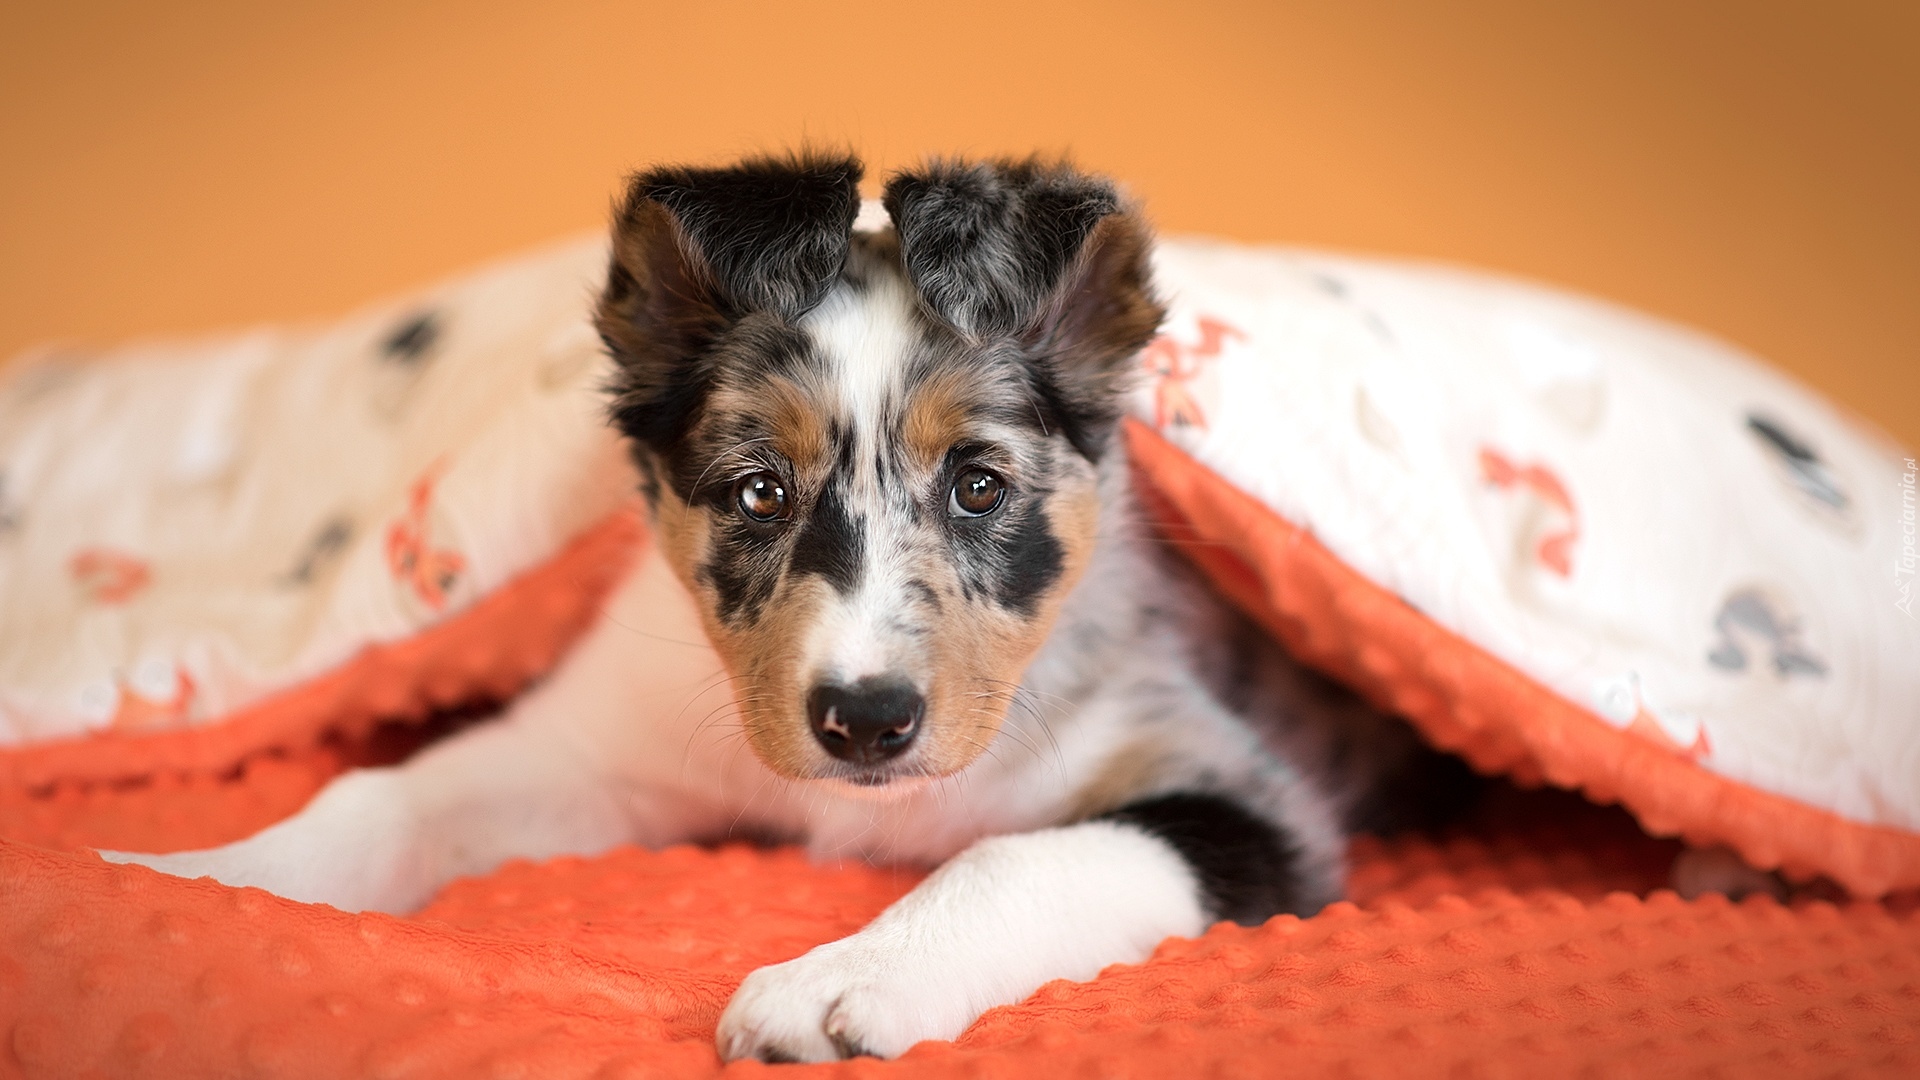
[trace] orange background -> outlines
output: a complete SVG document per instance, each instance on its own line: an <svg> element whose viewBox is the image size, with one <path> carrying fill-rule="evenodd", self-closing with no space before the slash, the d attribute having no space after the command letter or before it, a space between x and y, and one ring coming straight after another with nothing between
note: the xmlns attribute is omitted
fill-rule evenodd
<svg viewBox="0 0 1920 1080"><path fill-rule="evenodd" d="M662 159L712 159L806 139L854 144L879 169L929 152L1063 150L1130 183L1164 229L1459 260L1560 282L1705 327L1773 359L1914 446L1920 432L1920 4L1485 0L1451 3L1088 3L988 0L969 4L803 3L98 3L81 1L0 9L0 356L48 337L87 342L331 313L484 258L599 223L623 171Z"/></svg>

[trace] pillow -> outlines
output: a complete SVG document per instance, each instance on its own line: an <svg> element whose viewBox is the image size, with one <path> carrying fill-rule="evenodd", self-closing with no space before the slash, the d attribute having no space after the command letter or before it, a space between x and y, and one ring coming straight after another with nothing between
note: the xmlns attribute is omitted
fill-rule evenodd
<svg viewBox="0 0 1920 1080"><path fill-rule="evenodd" d="M1624 803L1651 832L1734 847L1751 863L1802 878L1825 873L1862 896L1920 885L1920 624L1912 615L1914 460L1803 388L1719 342L1620 308L1522 283L1454 269L1178 240L1161 246L1156 267L1173 315L1141 360L1147 372L1129 435L1141 474L1215 582L1298 653L1411 719L1434 743L1462 754L1480 768Z"/></svg>
<svg viewBox="0 0 1920 1080"><path fill-rule="evenodd" d="M533 254L325 326L124 347L96 357L51 352L11 365L0 395L0 664L0 779L16 786L228 769L246 755L480 699L502 700L547 668L584 626L642 534L630 502L635 483L617 440L602 421L602 348L583 315L606 260L598 237Z"/></svg>

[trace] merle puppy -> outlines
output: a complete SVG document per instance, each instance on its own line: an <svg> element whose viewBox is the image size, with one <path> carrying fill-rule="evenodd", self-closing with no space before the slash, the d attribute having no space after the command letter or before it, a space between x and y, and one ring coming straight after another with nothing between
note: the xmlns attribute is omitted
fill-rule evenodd
<svg viewBox="0 0 1920 1080"><path fill-rule="evenodd" d="M884 187L887 224L857 232L859 163L814 154L714 169L660 168L635 178L614 222L611 264L594 319L615 364L612 417L630 441L657 538L559 671L503 714L396 767L346 773L295 817L227 848L160 856L116 856L349 908L412 909L448 880L517 858L750 834L805 843L817 855L939 867L862 931L748 976L718 1025L722 1056L801 1061L900 1053L921 1039L955 1037L986 1008L1017 1001L1051 978L1084 978L1222 919L1254 924L1282 911L1308 915L1339 894L1345 835L1430 806L1454 776L1406 731L1300 668L1200 587L1140 522L1116 425L1139 353L1164 315L1151 283L1149 230L1109 183L1059 164L941 162L895 174Z"/></svg>

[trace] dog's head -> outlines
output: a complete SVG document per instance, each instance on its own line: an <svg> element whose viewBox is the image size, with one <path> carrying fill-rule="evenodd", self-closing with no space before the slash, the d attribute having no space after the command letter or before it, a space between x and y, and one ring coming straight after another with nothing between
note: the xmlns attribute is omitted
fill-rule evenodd
<svg viewBox="0 0 1920 1080"><path fill-rule="evenodd" d="M710 638L729 666L751 746L780 775L870 785L960 771L994 741L1014 689L1088 560L1097 530L1096 466L1112 439L1133 359L1163 317L1149 285L1149 232L1106 181L1040 162L938 163L892 176L884 194L893 229L853 234L861 166L852 159L806 156L714 169L662 168L635 177L615 219L611 264L596 323L619 368L612 414L632 443L666 554L699 603Z"/></svg>

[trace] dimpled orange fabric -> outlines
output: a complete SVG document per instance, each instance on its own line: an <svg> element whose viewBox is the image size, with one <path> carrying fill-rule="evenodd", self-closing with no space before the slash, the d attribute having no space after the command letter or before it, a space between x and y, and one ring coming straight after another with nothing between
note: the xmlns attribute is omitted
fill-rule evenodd
<svg viewBox="0 0 1920 1080"><path fill-rule="evenodd" d="M0 1076L661 1077L761 1074L772 1066L718 1063L711 1034L726 997L748 971L853 931L918 880L913 872L811 865L795 850L673 848L517 865L452 885L414 917L360 915L100 861L79 847L125 845L165 850L234 840L293 810L338 770L403 751L374 721L517 686L553 662L640 536L636 521L604 525L554 561L416 642L371 651L325 692L358 705L333 727L299 689L251 718L252 749L231 760L232 746L114 743L91 769L63 777L58 769L80 746L14 760L0 786ZM1682 900L1661 888L1678 844L1649 837L1624 815L1560 793L1500 790L1473 819L1443 836L1355 841L1347 901L1305 920L1283 915L1256 930L1220 925L1197 941L1170 940L1144 965L1113 967L1088 984L1050 983L1022 1004L988 1012L955 1044L922 1044L899 1061L777 1068L816 1075L1005 1078L1320 1075L1387 1076L1920 1075L1920 921L1912 896L1837 906L1813 888L1790 902ZM1300 626L1311 641L1350 640L1351 627Z"/></svg>
<svg viewBox="0 0 1920 1080"><path fill-rule="evenodd" d="M990 1011L953 1045L924 1044L892 1064L867 1060L790 1070L847 1077L1480 1076L1913 1076L1920 1062L1920 918L1902 904L1684 900L1657 888L1676 847L1640 834L1625 817L1556 793L1505 792L1474 821L1445 837L1356 842L1348 901L1306 920L1284 915L1255 930L1221 924L1197 941L1170 940L1144 965L1112 967L1090 984L1049 983L1024 1004ZM507 866L487 877L458 882L413 918L355 914L0 840L0 1076L649 1077L762 1074L757 1063L722 1069L710 1042L720 1008L745 972L852 931L913 884L916 875L861 867L815 867L794 850L675 848Z"/></svg>

